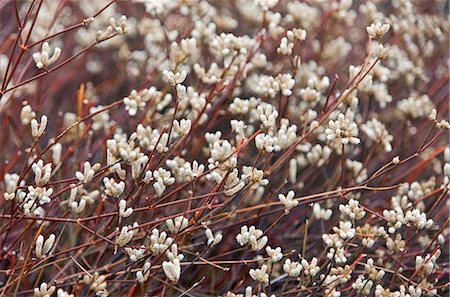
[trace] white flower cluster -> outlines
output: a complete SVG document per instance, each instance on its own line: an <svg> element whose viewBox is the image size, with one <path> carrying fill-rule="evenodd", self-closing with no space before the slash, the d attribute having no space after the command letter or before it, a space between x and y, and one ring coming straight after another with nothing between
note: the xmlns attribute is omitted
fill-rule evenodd
<svg viewBox="0 0 450 297"><path fill-rule="evenodd" d="M259 229L258 228L257 230L255 226L250 226L250 228L245 225L241 227L241 231L236 237L237 242L242 246L248 246L249 249L253 251L258 251L262 249L266 245L268 241L268 237L267 236L263 236L263 231Z"/></svg>
<svg viewBox="0 0 450 297"><path fill-rule="evenodd" d="M32 57L34 58L35 64L38 69L46 69L51 65L56 62L56 60L60 57L61 51L60 47L55 47L54 51L53 49L53 54L50 54L52 50L48 42L44 42L42 45L42 49L41 52L34 53Z"/></svg>

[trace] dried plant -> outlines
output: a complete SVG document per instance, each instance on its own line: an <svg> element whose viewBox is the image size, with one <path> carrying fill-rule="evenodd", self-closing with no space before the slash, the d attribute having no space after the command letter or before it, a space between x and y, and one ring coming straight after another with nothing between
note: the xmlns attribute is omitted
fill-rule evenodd
<svg viewBox="0 0 450 297"><path fill-rule="evenodd" d="M448 2L444 1L370 0L232 0L155 0L109 1L6 0L0 3L0 156L0 296L242 296L392 296L396 297L443 296L448 294L449 278L448 226L450 181L448 52L449 44Z"/></svg>

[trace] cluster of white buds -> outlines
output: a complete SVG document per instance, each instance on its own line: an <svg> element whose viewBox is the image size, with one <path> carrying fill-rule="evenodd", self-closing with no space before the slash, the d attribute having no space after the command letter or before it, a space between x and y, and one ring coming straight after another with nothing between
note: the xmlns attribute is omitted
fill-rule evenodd
<svg viewBox="0 0 450 297"><path fill-rule="evenodd" d="M86 273L83 277L83 282L87 285L89 286L90 290L91 290L97 293L95 294L101 296L102 292L106 293L107 292L106 287L107 287L106 276L101 275L97 272L93 272L95 273L91 275Z"/></svg>
<svg viewBox="0 0 450 297"><path fill-rule="evenodd" d="M82 198L85 196L81 197L79 202L78 202L75 200L78 192L78 189L82 190L82 188L81 186L77 187L74 183L70 185L71 189L69 199L69 206L70 210L76 214L79 214L83 212L85 208L87 203L86 199Z"/></svg>
<svg viewBox="0 0 450 297"><path fill-rule="evenodd" d="M366 214L365 210L361 207L359 205L359 201L352 199L350 199L347 204L343 205L344 204L339 205L339 209L341 213L353 220L358 220L362 219L365 215Z"/></svg>
<svg viewBox="0 0 450 297"><path fill-rule="evenodd" d="M28 193L25 198L24 203L22 207L26 215L29 215L32 211L36 214L40 213L44 210L39 206L50 203L51 201L50 197L53 192L52 188L47 189L46 187L38 187L28 186Z"/></svg>
<svg viewBox="0 0 450 297"><path fill-rule="evenodd" d="M185 99L187 94L187 89L184 85L180 84L179 83L176 87L177 98L177 102L179 102Z"/></svg>
<svg viewBox="0 0 450 297"><path fill-rule="evenodd" d="M70 294L62 289L60 289L62 288L58 289L57 293L57 297L74 297L74 294Z"/></svg>
<svg viewBox="0 0 450 297"><path fill-rule="evenodd" d="M199 164L195 159L192 163L188 162L184 163L184 165L180 168L180 172L179 172L182 177L188 181L192 181L203 174L205 167L203 164Z"/></svg>
<svg viewBox="0 0 450 297"><path fill-rule="evenodd" d="M339 223L339 227L335 226L333 227L333 231L337 234L343 239L347 239L348 238L350 239L354 237L355 235L355 230L356 229L352 228L352 223L349 221L340 221Z"/></svg>
<svg viewBox="0 0 450 297"><path fill-rule="evenodd" d="M225 195L230 196L232 196L239 192L245 185L246 184L244 180L241 180L238 176L238 169L235 168L228 176L228 178L226 179L224 187L225 191ZM221 182L222 175L221 177L216 179L217 184ZM256 190L260 187L255 186Z"/></svg>
<svg viewBox="0 0 450 297"><path fill-rule="evenodd" d="M271 257L271 261L274 263L279 261L283 258L283 254L281 248L282 247L271 248L273 247L267 246L266 249L267 254Z"/></svg>
<svg viewBox="0 0 450 297"><path fill-rule="evenodd" d="M361 241L362 245L369 248L374 246L375 242L379 236L384 238L388 236L387 235L385 228L382 226L373 225L367 224L362 225L364 226L357 226L356 228L356 232L357 236L361 238Z"/></svg>
<svg viewBox="0 0 450 297"><path fill-rule="evenodd" d="M166 189L167 184L168 185L172 185L175 181L175 177L171 177L171 175L170 171L164 169L164 168L160 168L157 170L153 171L153 178L155 179L155 183L153 185L154 188L158 197L160 197Z"/></svg>
<svg viewBox="0 0 450 297"><path fill-rule="evenodd" d="M295 45L294 42L297 41L301 41L306 39L306 31L302 29L299 29L295 28L287 31L287 35L281 39L279 47L277 49L277 53L281 55L285 55L290 56Z"/></svg>
<svg viewBox="0 0 450 297"><path fill-rule="evenodd" d="M406 246L406 243L403 239L402 241L402 237L400 233L398 233L395 238L395 240L389 237L386 240L386 247L392 252L402 252L404 251Z"/></svg>
<svg viewBox="0 0 450 297"><path fill-rule="evenodd" d="M387 210L386 208L383 212L383 216L387 219L388 229L389 233L395 233L396 229L397 229L401 228L403 224L407 224L406 223L405 215L403 211L400 207L396 207L396 208L392 210Z"/></svg>
<svg viewBox="0 0 450 297"><path fill-rule="evenodd" d="M268 237L267 236L263 236L263 231L259 229L256 229L255 225L249 228L245 225L241 227L241 231L236 237L237 242L242 246L248 246L250 250L254 251L258 251L262 249L266 245L268 241Z"/></svg>
<svg viewBox="0 0 450 297"><path fill-rule="evenodd" d="M76 171L75 175L78 180L84 183L86 183L90 182L93 178L95 174L95 172L99 170L101 165L98 163L97 163L92 166L90 162L86 161L84 164L83 173L79 171Z"/></svg>
<svg viewBox="0 0 450 297"><path fill-rule="evenodd" d="M151 263L146 261L143 266L141 270L137 272L136 273L136 277L139 283L141 283L141 284L147 281L150 274L151 264Z"/></svg>
<svg viewBox="0 0 450 297"><path fill-rule="evenodd" d="M129 32L129 28L127 25L127 17L124 15L122 15L119 21L119 24L117 24L115 19L111 17L109 21L110 23L105 32L99 31L96 34L96 40L97 42L101 42L111 37L115 34L124 35L128 33Z"/></svg>
<svg viewBox="0 0 450 297"><path fill-rule="evenodd" d="M307 32L306 31L306 30L298 28L295 28L291 30L288 30L286 34L290 41L302 41L306 39Z"/></svg>
<svg viewBox="0 0 450 297"><path fill-rule="evenodd" d="M45 42L42 44L42 48L41 52L37 52L32 55L33 58L35 62L36 67L39 69L45 69L52 64L59 58L61 53L61 49L58 47L55 48L52 55L50 56L51 49L48 42Z"/></svg>
<svg viewBox="0 0 450 297"><path fill-rule="evenodd" d="M276 78L275 79L277 87L284 96L288 96L292 95L292 90L295 84L295 80L293 78L291 74L278 74Z"/></svg>
<svg viewBox="0 0 450 297"><path fill-rule="evenodd" d="M429 119L435 122L437 128L441 129L445 129L449 130L450 128L450 123L444 119L440 121L437 120L437 110L433 108L429 116Z"/></svg>
<svg viewBox="0 0 450 297"><path fill-rule="evenodd" d="M274 141L277 140L273 137L264 133L259 133L255 138L255 144L257 149L262 151L263 150L269 153L271 153L275 151L278 151L278 148Z"/></svg>
<svg viewBox="0 0 450 297"><path fill-rule="evenodd" d="M39 259L47 257L50 253L54 246L55 241L56 237L53 233L45 240L43 235L39 235L37 239L36 240L35 253L37 258Z"/></svg>
<svg viewBox="0 0 450 297"><path fill-rule="evenodd" d="M129 96L123 98L123 101L125 105L125 108L130 116L135 116L138 110L142 110L145 108L147 101L149 101L152 97L156 95L157 91L156 88L152 87L149 89L143 89L138 92L139 91L133 90L132 90Z"/></svg>
<svg viewBox="0 0 450 297"><path fill-rule="evenodd" d="M123 218L129 217L133 212L133 208L129 207L130 208L126 208L126 201L125 199L121 199L119 202L119 212L118 212L120 217Z"/></svg>
<svg viewBox="0 0 450 297"><path fill-rule="evenodd" d="M121 173L121 165L118 161L122 160L130 165L141 158L143 154L141 151L140 147L136 145L136 140L139 140L139 136L137 132L132 132L127 141L126 134L122 133L116 133L113 139L108 139L106 143L107 145L107 165L112 166L111 170L117 173L121 179L124 179L126 173L124 169Z"/></svg>
<svg viewBox="0 0 450 297"><path fill-rule="evenodd" d="M311 277L315 277L319 272L320 271L320 267L316 264L318 264L318 261L316 257L313 257L310 263L306 259L302 259L301 262L301 266L302 264L304 274Z"/></svg>
<svg viewBox="0 0 450 297"><path fill-rule="evenodd" d="M418 273L423 276L427 276L435 272L436 266L436 262L438 258L439 258L441 254L441 250L438 249L433 255L427 254L426 257L418 256L417 255L415 261L415 265L416 271L422 270Z"/></svg>
<svg viewBox="0 0 450 297"><path fill-rule="evenodd" d="M168 134L166 133L161 134L157 129L153 129L149 126L145 127L141 124L139 124L136 129L137 139L139 142L139 146L147 149L151 151L155 149L160 153L164 152L168 150L167 146L168 140Z"/></svg>
<svg viewBox="0 0 450 297"><path fill-rule="evenodd" d="M286 259L283 265L283 269L286 274L290 277L298 277L303 268L303 267L299 262L293 261L290 259Z"/></svg>
<svg viewBox="0 0 450 297"><path fill-rule="evenodd" d="M168 228L171 233L177 233L188 227L189 224L188 219L181 215L182 216L178 216L173 219L170 219L166 220L166 224Z"/></svg>
<svg viewBox="0 0 450 297"><path fill-rule="evenodd" d="M358 135L358 128L356 123L350 120L350 118L346 116L347 115L342 113L338 115L337 120L330 120L328 124L329 127L324 131L327 135L327 139L331 141L335 139L339 140L343 144L349 144L347 143L355 144L359 144L361 140L357 137Z"/></svg>
<svg viewBox="0 0 450 297"><path fill-rule="evenodd" d="M135 262L142 258L144 255L146 250L145 246L141 245L139 249L132 248L128 247L125 247L124 250L129 256L130 260L133 262Z"/></svg>
<svg viewBox="0 0 450 297"><path fill-rule="evenodd" d="M101 129L107 130L110 126L114 124L114 121L110 119L110 117L108 113L103 105L96 105L98 106L94 106L89 109L89 114L96 114L92 116L92 122L93 120L92 126L93 131L97 131Z"/></svg>
<svg viewBox="0 0 450 297"><path fill-rule="evenodd" d="M55 292L56 288L57 287L53 286L48 287L47 283L43 282L38 288L34 288L34 296L37 297L49 297Z"/></svg>
<svg viewBox="0 0 450 297"><path fill-rule="evenodd" d="M361 125L361 129L368 137L370 139L375 142L380 141L384 147L385 151L388 152L392 151L392 147L391 142L393 140L393 136L389 134L385 127L383 123L382 123L376 119L372 119L366 123Z"/></svg>
<svg viewBox="0 0 450 297"><path fill-rule="evenodd" d="M303 152L306 155L300 155L297 159L301 167L305 167L309 165L313 165L317 167L323 166L328 160L331 154L331 150L329 146L317 144L313 146L309 143L305 143L307 144L300 145L297 149Z"/></svg>
<svg viewBox="0 0 450 297"><path fill-rule="evenodd" d="M268 184L269 182L268 180L263 178L264 177L264 173L262 170L258 170L257 168L249 166L243 166L242 171L242 175L241 177L246 183L250 184L250 189L256 189L260 186L264 186Z"/></svg>
<svg viewBox="0 0 450 297"><path fill-rule="evenodd" d="M152 233L150 237L150 246L151 250L155 255L159 255L163 253L171 246L173 242L172 238L167 236L167 233L163 231L163 232L160 233L158 229L156 229L156 228L152 230Z"/></svg>
<svg viewBox="0 0 450 297"><path fill-rule="evenodd" d="M32 108L29 104L25 104L22 108L20 114L21 125L28 125L32 122L30 121L36 117L36 113L32 110Z"/></svg>
<svg viewBox="0 0 450 297"><path fill-rule="evenodd" d="M379 270L374 267L374 260L371 258L370 257L367 261L367 262L365 265L365 269L367 278L374 281L379 281L384 277L385 273L385 271L381 269Z"/></svg>
<svg viewBox="0 0 450 297"><path fill-rule="evenodd" d="M131 241L136 231L137 230L130 230L131 228L135 229L139 226L137 222L136 222L132 225L134 226L127 225L129 226L124 226L122 227L118 236L116 239L115 243L119 246L122 247L127 244Z"/></svg>
<svg viewBox="0 0 450 297"><path fill-rule="evenodd" d="M352 284L352 288L358 292L358 294L365 296L368 296L370 293L374 284L374 283L372 280L366 279L364 275L359 275L355 282Z"/></svg>
<svg viewBox="0 0 450 297"><path fill-rule="evenodd" d="M36 138L41 136L44 132L47 126L48 119L46 115L43 115L42 114L40 123L35 119L33 118L31 121L31 130L32 136Z"/></svg>
<svg viewBox="0 0 450 297"><path fill-rule="evenodd" d="M418 208L412 210L408 210L405 215L406 223L408 225L412 224L413 225L419 229L425 229L423 228L429 229L433 224L434 223L432 219L427 219L426 213L425 212L421 212Z"/></svg>
<svg viewBox="0 0 450 297"><path fill-rule="evenodd" d="M294 47L294 43L290 42L288 42L288 38L287 37L283 37L281 40L279 47L277 49L277 53L281 55L285 55L290 56Z"/></svg>
<svg viewBox="0 0 450 297"><path fill-rule="evenodd" d="M117 182L113 179L115 178L109 178L105 177L103 180L103 182L105 186L105 194L109 196L112 196L117 198L121 196L125 189L125 184L123 181Z"/></svg>
<svg viewBox="0 0 450 297"><path fill-rule="evenodd" d="M299 93L301 98L305 101L313 105L317 103L321 97L321 93L315 89L313 88L307 87L302 89L301 89Z"/></svg>
<svg viewBox="0 0 450 297"><path fill-rule="evenodd" d="M14 173L12 174L6 173L4 177L5 190L4 197L5 201L10 201L16 198L16 188L17 188L20 177L19 175ZM17 190L17 198L20 202L21 201L25 198L26 194L25 192L21 190ZM23 186L25 185L25 181L22 180L19 186Z"/></svg>
<svg viewBox="0 0 450 297"><path fill-rule="evenodd" d="M333 259L333 257L335 262L336 260L336 263L346 263L347 261L346 253L345 249L341 247L336 247L338 248L330 248L328 253L327 254L327 258L329 259Z"/></svg>
<svg viewBox="0 0 450 297"><path fill-rule="evenodd" d="M330 209L323 209L319 203L314 203L313 208L313 213L316 218L320 220L329 220L331 217L333 213L334 212Z"/></svg>
<svg viewBox="0 0 450 297"><path fill-rule="evenodd" d="M221 242L223 238L223 235L220 233L213 234L212 230L208 228L206 228L205 233L207 240L207 245L212 247L213 246L214 246Z"/></svg>
<svg viewBox="0 0 450 297"><path fill-rule="evenodd" d="M52 171L50 162L44 165L42 160L38 160L38 162L32 164L32 169L35 175L35 181L36 185L41 186L45 186L48 182L51 176L51 171Z"/></svg>
<svg viewBox="0 0 450 297"><path fill-rule="evenodd" d="M60 143L55 143L50 149L52 153L52 161L54 165L59 165L61 161L62 153L62 144Z"/></svg>
<svg viewBox="0 0 450 297"><path fill-rule="evenodd" d="M291 190L290 190L286 196L282 194L279 194L278 197L281 203L283 203L283 204L285 208L285 213L289 213L291 209L297 206L299 202L294 198L295 196L295 192Z"/></svg>
<svg viewBox="0 0 450 297"><path fill-rule="evenodd" d="M264 283L264 284L269 282L269 274L267 273L268 269L267 265L262 265L261 268L257 269L250 269L249 274L254 280L260 283Z"/></svg>
<svg viewBox="0 0 450 297"><path fill-rule="evenodd" d="M267 11L272 8L276 6L278 4L279 0L255 0L255 1L260 7L263 11Z"/></svg>
<svg viewBox="0 0 450 297"><path fill-rule="evenodd" d="M176 258L170 261L165 261L162 263L162 267L165 274L170 281L177 283L180 277L181 273L181 269L180 260Z"/></svg>
<svg viewBox="0 0 450 297"><path fill-rule="evenodd" d="M373 23L370 26L366 27L367 32L371 38L377 38L381 39L389 30L390 29L390 25L389 24Z"/></svg>
<svg viewBox="0 0 450 297"><path fill-rule="evenodd" d="M142 175L148 164L149 158L147 155L141 154L140 155L131 165L132 178L135 180L138 180Z"/></svg>
<svg viewBox="0 0 450 297"><path fill-rule="evenodd" d="M173 127L175 131L178 135L182 137L188 134L191 128L191 120L187 119L181 119L180 121L176 120L174 120L173 125Z"/></svg>
<svg viewBox="0 0 450 297"><path fill-rule="evenodd" d="M277 120L279 114L278 112L272 105L268 104L262 104L257 107L257 111L259 116L259 120L260 120L262 124L262 128L266 129L264 130L269 130L275 128L276 124L276 118Z"/></svg>
<svg viewBox="0 0 450 297"><path fill-rule="evenodd" d="M168 81L172 86L175 86L180 84L183 83L187 76L187 74L185 71L179 72L174 72L166 70L165 71L164 69L163 74Z"/></svg>

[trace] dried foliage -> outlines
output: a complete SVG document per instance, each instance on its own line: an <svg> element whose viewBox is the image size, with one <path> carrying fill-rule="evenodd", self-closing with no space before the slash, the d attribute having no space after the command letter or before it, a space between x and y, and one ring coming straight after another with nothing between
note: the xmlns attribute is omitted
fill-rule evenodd
<svg viewBox="0 0 450 297"><path fill-rule="evenodd" d="M295 0L157 0L109 1L7 0L0 2L0 156L0 296L242 296L392 296L396 297L443 296L448 294L449 276L448 228L450 177L448 63L449 59L448 1L392 0Z"/></svg>

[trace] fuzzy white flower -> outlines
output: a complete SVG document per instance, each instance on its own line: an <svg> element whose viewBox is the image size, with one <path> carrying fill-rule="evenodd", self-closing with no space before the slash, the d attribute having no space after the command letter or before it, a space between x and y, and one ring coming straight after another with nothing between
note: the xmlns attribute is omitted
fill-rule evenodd
<svg viewBox="0 0 450 297"><path fill-rule="evenodd" d="M32 136L36 138L41 136L44 132L47 126L48 119L46 115L43 115L42 114L40 124L36 119L32 119L31 122L31 128Z"/></svg>
<svg viewBox="0 0 450 297"><path fill-rule="evenodd" d="M258 170L257 168L249 166L243 166L242 171L243 172L241 178L251 185L249 189L256 189L260 186L264 186L268 184L268 180L263 178L264 174L263 170Z"/></svg>
<svg viewBox="0 0 450 297"><path fill-rule="evenodd" d="M10 201L16 198L16 188L20 179L20 175L13 173L14 174L6 173L4 177L5 190L4 197L5 201ZM18 190L17 191L17 197L19 201L23 200L25 198L26 194L24 191ZM20 186L24 186L26 182L22 180L20 183Z"/></svg>
<svg viewBox="0 0 450 297"><path fill-rule="evenodd" d="M191 181L200 176L203 174L205 167L203 164L199 164L195 159L192 163L186 162L180 169L180 175L186 179L187 181Z"/></svg>
<svg viewBox="0 0 450 297"><path fill-rule="evenodd" d="M350 118L345 115L340 113L336 121L330 120L328 124L329 128L326 129L325 132L327 135L327 139L331 141L335 139L339 140L343 144L349 144L347 143L355 144L359 144L361 140L357 137L358 135L358 128L356 123L350 120Z"/></svg>
<svg viewBox="0 0 450 297"><path fill-rule="evenodd" d="M295 192L291 190L290 190L286 196L282 194L279 194L278 197L281 203L283 203L285 207L285 212L288 213L293 208L297 206L299 202L298 201L294 199L295 195Z"/></svg>
<svg viewBox="0 0 450 297"><path fill-rule="evenodd" d="M130 116L135 116L138 110L142 110L145 108L147 101L148 101L157 94L156 88L152 87L149 89L143 89L138 92L139 91L133 90L132 90L129 96L125 97L124 97L123 101L125 105L125 108L128 112Z"/></svg>
<svg viewBox="0 0 450 297"><path fill-rule="evenodd" d="M173 123L173 127L175 131L178 135L182 137L188 134L191 128L191 120L187 119L181 119L180 121L176 120Z"/></svg>
<svg viewBox="0 0 450 297"><path fill-rule="evenodd" d="M170 237L168 237L166 232L161 232L161 234L157 228L153 229L150 238L151 243L150 244L151 251L156 255L159 255L166 251L173 242L173 239Z"/></svg>
<svg viewBox="0 0 450 297"><path fill-rule="evenodd" d="M118 236L116 239L115 243L119 246L121 247L129 243L132 239L134 235L134 234L138 231L134 229L139 226L138 225L136 222L132 225L134 226L124 226L122 227ZM134 228L133 230L129 230L132 228Z"/></svg>
<svg viewBox="0 0 450 297"><path fill-rule="evenodd" d="M376 37L380 38L384 36L389 30L390 29L390 25L389 24L373 23L370 26L366 27L366 29L370 37L374 38Z"/></svg>
<svg viewBox="0 0 450 297"><path fill-rule="evenodd" d="M124 250L129 256L130 260L133 262L135 262L142 258L144 256L145 252L146 251L145 246L141 245L139 249L129 248L131 247L125 247Z"/></svg>
<svg viewBox="0 0 450 297"><path fill-rule="evenodd" d="M105 177L103 180L105 187L105 194L109 196L112 196L118 198L124 192L125 188L125 184L123 181L117 182L113 179L115 178L109 178Z"/></svg>
<svg viewBox="0 0 450 297"><path fill-rule="evenodd" d="M352 223L349 221L340 221L339 223L339 227L334 226L333 229L333 231L337 233L342 239L346 239L348 238L350 239L354 237L355 235L355 230L356 229L352 228Z"/></svg>
<svg viewBox="0 0 450 297"><path fill-rule="evenodd" d="M33 56L32 56L35 62L36 67L40 69L44 68L45 69L52 64L59 58L61 53L61 48L57 47L53 50L53 54L50 54L51 50L52 51L48 42L44 42L42 45L42 49L41 52L34 53Z"/></svg>
<svg viewBox="0 0 450 297"><path fill-rule="evenodd" d="M171 233L177 233L188 227L189 224L188 219L181 215L182 216L178 216L173 219L170 219L166 220L166 224L168 228Z"/></svg>
<svg viewBox="0 0 450 297"><path fill-rule="evenodd" d="M185 71L179 72L174 72L166 70L165 71L164 69L163 74L172 86L175 86L179 84L183 83L186 78L187 74Z"/></svg>
<svg viewBox="0 0 450 297"><path fill-rule="evenodd" d="M55 292L56 288L57 287L53 286L48 287L47 283L43 282L38 288L34 288L34 296L39 297L49 297Z"/></svg>
<svg viewBox="0 0 450 297"><path fill-rule="evenodd" d="M86 161L84 164L83 173L79 171L76 172L75 175L78 180L82 182L86 183L90 182L93 178L97 170L100 169L100 165L101 164L97 163L92 166L90 162Z"/></svg>
<svg viewBox="0 0 450 297"><path fill-rule="evenodd" d="M169 280L176 283L179 279L181 274L181 270L180 259L176 258L170 261L165 261L162 263L162 267L165 274Z"/></svg>
<svg viewBox="0 0 450 297"><path fill-rule="evenodd" d="M163 168L159 168L158 170L153 171L153 178L155 179L155 183L153 185L154 188L158 197L162 195L165 190L167 185L171 185L175 182L175 178L171 177L171 173Z"/></svg>
<svg viewBox="0 0 450 297"><path fill-rule="evenodd" d="M290 259L286 259L283 265L283 269L286 274L290 277L298 277L303 268L303 267L299 262L291 261Z"/></svg>
<svg viewBox="0 0 450 297"><path fill-rule="evenodd" d="M241 227L241 231L236 237L237 242L242 246L243 246L247 245L251 251L258 251L260 250L267 244L268 240L267 236L263 236L263 234L262 230L258 229L257 230L255 226L252 226L249 228L245 225Z"/></svg>
<svg viewBox="0 0 450 297"><path fill-rule="evenodd" d="M119 215L121 218L125 218L130 216L133 212L133 209L131 207L127 208L126 207L126 200L122 199L119 202Z"/></svg>
<svg viewBox="0 0 450 297"><path fill-rule="evenodd" d="M266 249L267 254L271 257L271 261L274 263L279 261L282 259L283 255L280 247L272 248L269 246L267 246Z"/></svg>
<svg viewBox="0 0 450 297"><path fill-rule="evenodd" d="M48 256L52 249L53 249L56 237L54 234L51 234L44 242L44 236L40 235L38 237L36 241L35 252L37 258L44 258Z"/></svg>
<svg viewBox="0 0 450 297"><path fill-rule="evenodd" d="M205 233L207 240L207 245L210 246L214 246L221 242L223 238L223 236L221 233L217 233L214 235L211 229L207 228L205 231Z"/></svg>
<svg viewBox="0 0 450 297"><path fill-rule="evenodd" d="M314 203L313 208L313 213L314 215L317 219L328 220L330 219L333 213L334 212L330 209L325 209L321 207L319 203Z"/></svg>
<svg viewBox="0 0 450 297"><path fill-rule="evenodd" d="M364 209L363 208L359 206L359 201L352 199L350 199L347 204L343 205L344 204L339 205L339 209L341 213L349 217L350 219L355 220L359 220L363 218L364 217L366 213Z"/></svg>
<svg viewBox="0 0 450 297"><path fill-rule="evenodd" d="M150 274L151 263L149 262L145 262L141 270L136 273L136 277L139 283L141 283L141 284L147 281Z"/></svg>
<svg viewBox="0 0 450 297"><path fill-rule="evenodd" d="M269 279L269 274L268 276L267 269L268 271L267 265L262 265L261 268L257 269L250 269L249 274L254 280L260 283L268 283Z"/></svg>

